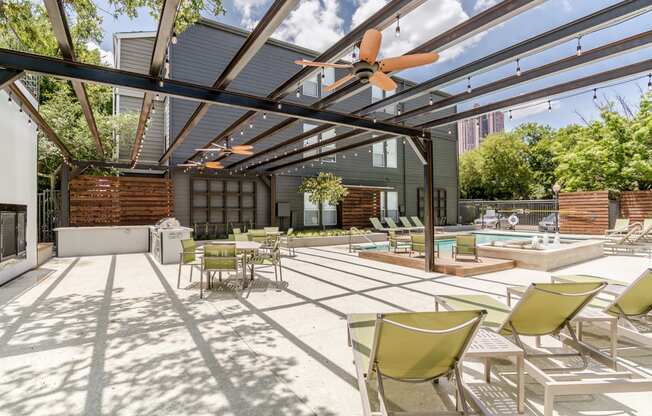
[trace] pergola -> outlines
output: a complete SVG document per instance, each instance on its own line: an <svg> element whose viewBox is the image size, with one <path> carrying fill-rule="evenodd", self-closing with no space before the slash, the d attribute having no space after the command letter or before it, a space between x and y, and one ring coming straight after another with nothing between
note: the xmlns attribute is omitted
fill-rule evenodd
<svg viewBox="0 0 652 416"><path fill-rule="evenodd" d="M63 59L51 58L0 48L0 88L6 88L18 100L47 137L59 148L66 162L82 168L89 166L127 168L142 167L163 172L172 154L186 139L213 105L232 107L247 110L235 122L217 134L204 148L228 139L261 112L282 116L284 120L242 144L263 144L253 156L234 161L225 167L233 173L251 170L274 177L276 172L287 167L395 137L405 137L424 166L426 254L425 270L434 271L433 152L431 129L492 112L577 90L646 73L652 70L652 60L647 60L502 100L461 112L412 125L407 124L416 117L449 108L467 100L590 64L647 46L652 42L652 30L586 51L581 51L569 57L538 67L483 85L471 87L471 77L520 59L603 28L609 27L652 10L652 0L625 0L586 16L523 41L432 78L348 114L329 110L331 106L369 87L355 79L308 107L284 100L302 82L318 73L318 68L304 67L265 97L251 95L227 90L230 84L256 54L297 4L298 0L276 0L211 86L198 85L165 78L163 71L166 54L172 37L181 0L165 0L162 7L148 75L80 63L76 61L62 0L44 0ZM84 83L97 83L142 91L144 96L134 143L129 163L106 161L76 161L62 141L15 84L26 71L69 80L80 103L99 155L104 155L99 134L85 90ZM163 154L157 165L146 165L138 161L156 95L174 97L199 102L197 108ZM504 0L418 46L407 53L443 51L545 2L545 0ZM361 39L365 31L372 28L383 30L422 4L426 0L392 0L315 59L324 62L336 62L348 53ZM431 93L429 103L384 120L375 120L373 111ZM272 137L300 120L309 120L319 123L318 127L277 144L263 146ZM315 144L280 153L276 152L334 126L344 126L351 130ZM433 100L431 92L466 79L469 85L466 92ZM306 157L304 152L350 139L359 140L334 149ZM215 160L226 160L230 155L222 155ZM199 158L200 151L187 160Z"/></svg>

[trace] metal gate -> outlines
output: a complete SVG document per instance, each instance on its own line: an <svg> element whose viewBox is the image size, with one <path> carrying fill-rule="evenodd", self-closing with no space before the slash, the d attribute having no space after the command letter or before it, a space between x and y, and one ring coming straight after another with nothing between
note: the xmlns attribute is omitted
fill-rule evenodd
<svg viewBox="0 0 652 416"><path fill-rule="evenodd" d="M534 226L546 217L557 210L557 202L554 200L509 200L499 201L477 200L459 200L459 209L460 223L467 224L480 217L481 213L489 209L495 210L500 216L506 218L513 214L517 216L521 225L527 225Z"/></svg>
<svg viewBox="0 0 652 416"><path fill-rule="evenodd" d="M39 242L54 242L54 229L60 225L61 193L59 190L44 190L38 194L38 234Z"/></svg>

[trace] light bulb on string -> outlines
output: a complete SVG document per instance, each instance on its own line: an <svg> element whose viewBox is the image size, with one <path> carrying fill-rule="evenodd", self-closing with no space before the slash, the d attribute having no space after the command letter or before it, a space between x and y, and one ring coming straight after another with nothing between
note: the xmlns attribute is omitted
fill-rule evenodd
<svg viewBox="0 0 652 416"><path fill-rule="evenodd" d="M593 92L593 101L596 102L597 102L598 99L597 94L597 89L594 89Z"/></svg>
<svg viewBox="0 0 652 416"><path fill-rule="evenodd" d="M299 85L296 90L296 97L299 98L301 97L301 91Z"/></svg>
<svg viewBox="0 0 652 416"><path fill-rule="evenodd" d="M263 113L263 119L266 120L267 118L267 113Z"/></svg>
<svg viewBox="0 0 652 416"><path fill-rule="evenodd" d="M467 93L471 93L472 92L471 81L471 77L469 77L471 76L467 77Z"/></svg>
<svg viewBox="0 0 652 416"><path fill-rule="evenodd" d="M651 72L648 76L648 81L647 88L648 86L648 91L652 92L652 74Z"/></svg>
<svg viewBox="0 0 652 416"><path fill-rule="evenodd" d="M521 76L521 73L520 60L518 57L516 60L516 76L519 77Z"/></svg>
<svg viewBox="0 0 652 416"><path fill-rule="evenodd" d="M551 102L552 101L548 100L548 112L551 112L552 110Z"/></svg>
<svg viewBox="0 0 652 416"><path fill-rule="evenodd" d="M428 104L431 106L434 104L433 96L432 93L430 93L429 98Z"/></svg>
<svg viewBox="0 0 652 416"><path fill-rule="evenodd" d="M509 119L512 120L513 118L512 111L510 108L509 113Z"/></svg>
<svg viewBox="0 0 652 416"><path fill-rule="evenodd" d="M173 44L177 44L177 40L178 42L176 31L173 31L171 39L171 43Z"/></svg>
<svg viewBox="0 0 652 416"><path fill-rule="evenodd" d="M395 35L397 38L400 37L400 14L397 14L396 17L396 24Z"/></svg>
<svg viewBox="0 0 652 416"><path fill-rule="evenodd" d="M581 40L582 36L579 36L577 39L576 56L578 56L578 57L582 55L582 51Z"/></svg>

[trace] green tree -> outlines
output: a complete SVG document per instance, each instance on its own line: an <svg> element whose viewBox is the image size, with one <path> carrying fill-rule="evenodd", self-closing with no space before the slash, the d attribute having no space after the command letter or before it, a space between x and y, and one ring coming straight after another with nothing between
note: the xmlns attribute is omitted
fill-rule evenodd
<svg viewBox="0 0 652 416"><path fill-rule="evenodd" d="M299 188L299 192L309 194L309 201L321 207L325 203L335 206L339 204L348 194L347 188L342 185L342 178L330 173L320 172L318 176L305 178ZM319 222L325 230L321 213L321 209L319 209Z"/></svg>

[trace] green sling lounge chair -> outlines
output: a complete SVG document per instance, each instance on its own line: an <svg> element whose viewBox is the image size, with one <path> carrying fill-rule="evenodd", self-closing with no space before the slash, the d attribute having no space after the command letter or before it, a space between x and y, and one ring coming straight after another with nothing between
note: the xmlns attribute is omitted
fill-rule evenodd
<svg viewBox="0 0 652 416"><path fill-rule="evenodd" d="M588 282L586 283L554 283L532 284L526 289L518 303L510 310L507 306L486 295L474 295L436 296L436 304L450 310L463 310L485 308L488 312L485 322L489 323L499 334L510 337L525 351L525 366L527 373L544 386L544 416L553 416L555 396L623 392L652 391L652 380L636 370L620 363L619 370L612 369L608 358L594 351L595 362L600 363L605 370L601 371L593 364L589 369L589 358L586 353L591 348L578 340L570 321L606 286L606 282ZM570 337L568 344L577 352L563 353L544 353L538 348L533 351L522 342L521 337L526 336L538 337L558 334L564 329L568 330ZM583 365L579 367L566 367L555 364L557 359L576 356L582 359ZM553 364L553 368L543 368L531 359L543 359Z"/></svg>
<svg viewBox="0 0 652 416"><path fill-rule="evenodd" d="M389 229L390 228L383 227L381 223L378 218L369 218L369 220L372 224L375 230L383 232L387 232Z"/></svg>
<svg viewBox="0 0 652 416"><path fill-rule="evenodd" d="M615 222L613 229L606 230L605 235L608 236L612 236L616 235L625 234L630 230L630 220L627 218L618 218Z"/></svg>
<svg viewBox="0 0 652 416"><path fill-rule="evenodd" d="M417 216L412 216L410 218L414 224L416 226L420 228L425 228L425 226Z"/></svg>
<svg viewBox="0 0 652 416"><path fill-rule="evenodd" d="M457 235L456 238L456 244L453 248L453 256L456 261L458 256L473 256L475 261L478 261L477 247L476 242L476 235Z"/></svg>
<svg viewBox="0 0 652 416"><path fill-rule="evenodd" d="M401 230L401 227L398 227L398 226L394 221L393 219L389 217L385 217L385 221L388 225L390 229L397 230Z"/></svg>
<svg viewBox="0 0 652 416"><path fill-rule="evenodd" d="M410 229L423 232L424 228L423 227L415 226L406 218L408 217L399 217L399 219L404 228Z"/></svg>
<svg viewBox="0 0 652 416"><path fill-rule="evenodd" d="M364 416L391 414L385 394L384 378L403 382L432 382L442 377L454 377L461 414L468 415L468 405L465 398L465 388L461 376L461 360L479 327L485 314L482 310L452 312L429 312L373 314L353 314L347 316L349 343L353 350L359 390L361 395ZM378 409L372 409L368 394L368 385L374 386L378 396ZM426 409L432 414L431 409Z"/></svg>

